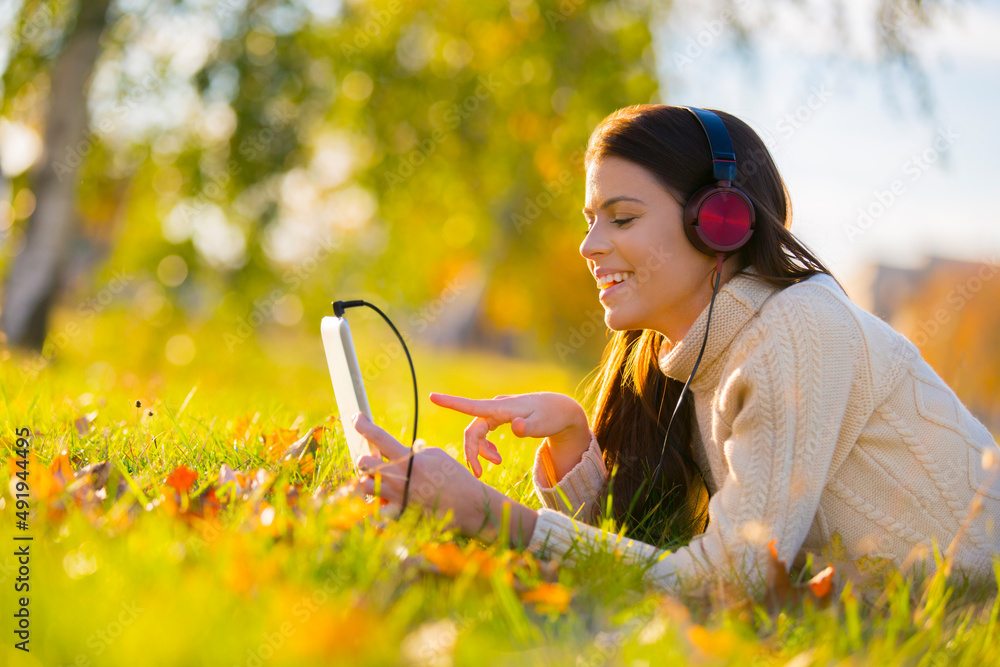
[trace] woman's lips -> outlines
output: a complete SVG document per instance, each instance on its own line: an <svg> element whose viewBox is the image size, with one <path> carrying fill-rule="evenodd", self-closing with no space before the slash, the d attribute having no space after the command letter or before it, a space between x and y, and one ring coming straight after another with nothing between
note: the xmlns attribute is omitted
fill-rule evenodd
<svg viewBox="0 0 1000 667"><path fill-rule="evenodd" d="M599 293L599 300L602 301L619 291L631 282L634 278L634 274L623 281L614 284L601 290Z"/></svg>

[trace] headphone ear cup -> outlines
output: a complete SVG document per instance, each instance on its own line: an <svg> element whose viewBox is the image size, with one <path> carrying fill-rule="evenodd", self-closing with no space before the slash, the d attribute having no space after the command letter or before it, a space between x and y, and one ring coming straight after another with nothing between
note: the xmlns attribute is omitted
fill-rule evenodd
<svg viewBox="0 0 1000 667"><path fill-rule="evenodd" d="M755 221L754 207L748 197L737 188L714 185L708 185L695 192L686 205L684 211L684 228L689 241L702 253L713 256L720 252L727 253L737 250L746 244L752 235Z"/></svg>

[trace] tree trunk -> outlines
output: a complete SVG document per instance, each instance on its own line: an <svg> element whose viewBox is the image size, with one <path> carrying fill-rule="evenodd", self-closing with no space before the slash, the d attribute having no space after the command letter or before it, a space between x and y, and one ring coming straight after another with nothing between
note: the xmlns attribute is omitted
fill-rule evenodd
<svg viewBox="0 0 1000 667"><path fill-rule="evenodd" d="M100 38L106 23L109 0L81 0L76 24L66 41L65 47L52 66L50 94L42 163L32 177L32 190L36 200L36 208L28 222L24 248L16 258L8 276L0 321L0 326L6 335L8 344L41 350L47 333L49 312L58 293L76 217L77 167L82 159L80 153L89 153L87 94L89 80L100 51Z"/></svg>

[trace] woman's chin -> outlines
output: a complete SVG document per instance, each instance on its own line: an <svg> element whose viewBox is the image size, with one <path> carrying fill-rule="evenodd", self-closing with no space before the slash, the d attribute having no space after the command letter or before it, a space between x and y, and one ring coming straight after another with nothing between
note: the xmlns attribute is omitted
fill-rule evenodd
<svg viewBox="0 0 1000 667"><path fill-rule="evenodd" d="M605 316L604 320L607 327L614 331L618 331L635 329L634 322L634 318L625 313L621 307L609 307L605 306Z"/></svg>

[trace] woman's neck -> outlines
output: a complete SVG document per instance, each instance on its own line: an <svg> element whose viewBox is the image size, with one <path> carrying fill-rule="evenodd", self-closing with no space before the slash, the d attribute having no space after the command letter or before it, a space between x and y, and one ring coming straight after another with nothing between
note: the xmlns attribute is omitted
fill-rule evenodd
<svg viewBox="0 0 1000 667"><path fill-rule="evenodd" d="M687 334L694 322L710 303L716 276L714 268L706 280L709 289L700 293L699 298L691 301L686 313L679 313L658 330L666 337L672 347L682 340ZM719 291L734 276L739 272L737 258L733 256L724 261L721 281L719 287Z"/></svg>

